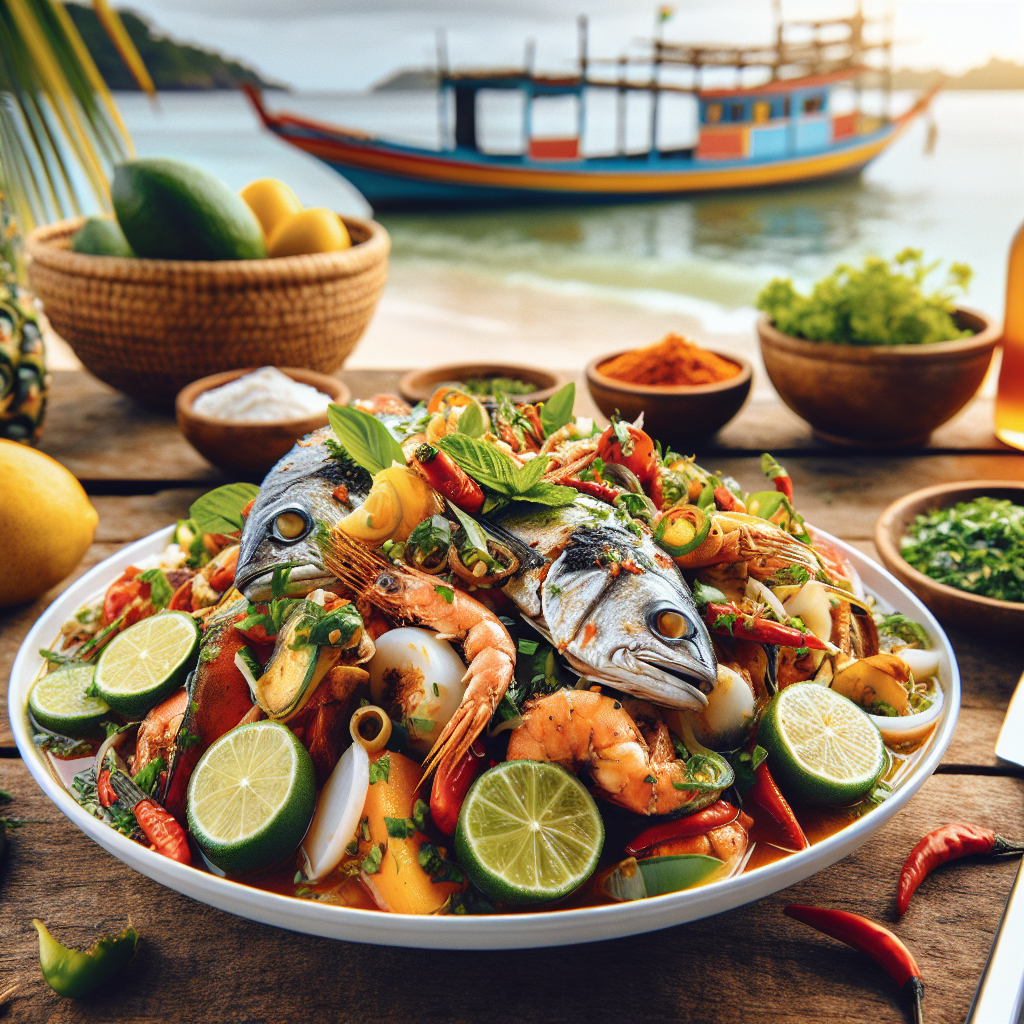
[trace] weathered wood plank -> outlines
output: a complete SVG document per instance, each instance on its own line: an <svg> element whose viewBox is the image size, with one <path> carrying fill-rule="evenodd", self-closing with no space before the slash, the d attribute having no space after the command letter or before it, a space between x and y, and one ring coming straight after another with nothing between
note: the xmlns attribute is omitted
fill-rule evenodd
<svg viewBox="0 0 1024 1024"><path fill-rule="evenodd" d="M458 952L380 948L313 938L242 920L191 901L138 875L86 839L42 796L20 762L0 762L0 786L15 793L10 813L32 820L10 838L6 865L0 871L0 985L20 984L4 1018L8 1021L275 1021L372 1019L387 1022L640 1022L851 1021L910 1020L892 980L863 956L782 916L781 909L789 901L849 909L890 924L913 951L925 975L927 1019L934 1023L963 1021L1015 871L1015 863L968 862L947 866L923 884L903 922L892 926L894 886L902 860L921 834L943 823L967 818L1007 834L1017 834L1024 811L1024 780L935 775L906 809L849 859L769 899L707 920L651 934L564 951ZM85 947L99 934L120 930L129 914L143 936L135 962L121 978L79 1003L59 999L41 981L31 917L40 917L65 942Z"/></svg>
<svg viewBox="0 0 1024 1024"><path fill-rule="evenodd" d="M85 480L194 481L201 483L222 479L221 474L202 459L182 438L172 416L149 409L103 384L83 371L56 371L41 447ZM814 440L807 425L782 405L773 394L758 394L700 455L710 459L738 452L821 452L831 463L864 457L850 450L828 447ZM1007 453L992 434L992 402L978 398L957 418L937 431L925 452L957 451ZM342 370L337 374L349 384L355 397L367 397L381 391L395 392L401 370ZM579 371L566 371L566 376L577 382L577 410L586 415L597 413Z"/></svg>

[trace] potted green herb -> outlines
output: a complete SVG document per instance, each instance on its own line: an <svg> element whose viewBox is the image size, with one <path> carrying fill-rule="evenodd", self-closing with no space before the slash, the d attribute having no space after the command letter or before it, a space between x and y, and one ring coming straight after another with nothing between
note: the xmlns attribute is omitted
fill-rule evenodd
<svg viewBox="0 0 1024 1024"><path fill-rule="evenodd" d="M929 292L923 283L939 264L924 265L921 250L906 249L890 261L869 256L861 269L843 264L815 285L810 295L800 295L789 280L774 279L760 292L758 329L765 366L776 390L791 409L810 423L817 436L828 441L877 447L891 447L924 443L932 431L963 408L981 385L1000 335L999 327L987 315L955 304L956 294L965 292L972 273L965 264L951 263L945 287Z"/></svg>

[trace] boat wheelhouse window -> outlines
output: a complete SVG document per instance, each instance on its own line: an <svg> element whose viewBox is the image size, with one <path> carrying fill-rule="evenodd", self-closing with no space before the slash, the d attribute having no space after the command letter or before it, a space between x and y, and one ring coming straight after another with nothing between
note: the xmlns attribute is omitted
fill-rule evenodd
<svg viewBox="0 0 1024 1024"><path fill-rule="evenodd" d="M738 122L746 119L746 104L741 102L739 103L734 103L730 105L730 120L734 122Z"/></svg>
<svg viewBox="0 0 1024 1024"><path fill-rule="evenodd" d="M823 108L823 96L819 95L806 97L803 101L803 113L808 114L820 112Z"/></svg>
<svg viewBox="0 0 1024 1024"><path fill-rule="evenodd" d="M712 124L720 122L722 118L722 105L717 103L707 104L705 111L705 121Z"/></svg>

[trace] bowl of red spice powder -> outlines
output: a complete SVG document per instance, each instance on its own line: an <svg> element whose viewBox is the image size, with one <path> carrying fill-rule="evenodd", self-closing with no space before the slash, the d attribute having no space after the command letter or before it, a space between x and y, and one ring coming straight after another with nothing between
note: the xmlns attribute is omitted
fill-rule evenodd
<svg viewBox="0 0 1024 1024"><path fill-rule="evenodd" d="M680 449L708 438L730 421L741 409L749 394L752 381L752 367L748 361L734 354L705 349L679 335L669 334L658 343L642 348L604 355L593 360L585 369L588 388L595 403L607 417L616 413L632 421L643 411L645 429L651 436Z"/></svg>

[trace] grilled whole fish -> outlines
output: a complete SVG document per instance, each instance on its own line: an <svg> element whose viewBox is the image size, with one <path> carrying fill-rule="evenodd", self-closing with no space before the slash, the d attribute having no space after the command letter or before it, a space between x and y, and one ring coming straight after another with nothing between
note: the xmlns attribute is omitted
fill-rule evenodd
<svg viewBox="0 0 1024 1024"><path fill-rule="evenodd" d="M342 463L335 459L324 443L334 435L328 426L309 435L287 453L267 474L251 509L242 534L235 584L251 601L269 598L273 569L287 565L292 566L289 581L289 594L307 593L336 581L323 565L318 536L321 527L328 530L365 501L371 485L371 476L355 463Z"/></svg>
<svg viewBox="0 0 1024 1024"><path fill-rule="evenodd" d="M527 556L503 589L530 623L559 650L579 674L662 706L700 710L717 679L717 662L706 630L682 574L646 532L636 536L626 513L582 495L572 505L552 508L518 504L493 515L486 523L497 534L512 538ZM326 427L295 447L268 474L248 516L242 537L235 584L251 601L267 598L274 568L292 564L289 593L307 592L335 581L323 563L318 541L321 528L330 528L366 499L371 479L361 468L338 464L323 445L330 432ZM301 518L302 527L295 535L296 515Z"/></svg>
<svg viewBox="0 0 1024 1024"><path fill-rule="evenodd" d="M700 710L717 680L717 663L707 631L681 572L647 533L634 534L628 515L597 500L580 495L572 505L554 508L514 505L493 517L493 525L516 538L541 557L542 564L522 568L503 588L528 621L559 650L577 673L663 706Z"/></svg>

